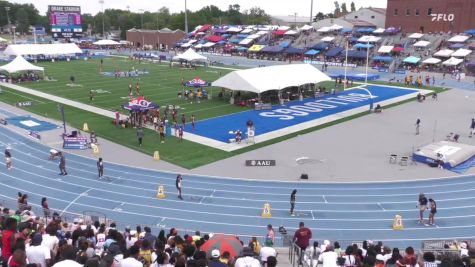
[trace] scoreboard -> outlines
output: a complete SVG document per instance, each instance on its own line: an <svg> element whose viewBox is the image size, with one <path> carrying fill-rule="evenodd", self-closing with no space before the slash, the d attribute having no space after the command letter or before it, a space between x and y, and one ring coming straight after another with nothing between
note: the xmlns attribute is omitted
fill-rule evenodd
<svg viewBox="0 0 475 267"><path fill-rule="evenodd" d="M62 6L50 5L48 9L50 16L50 21L52 36L54 38L78 38L83 36L82 24L81 10L80 6Z"/></svg>

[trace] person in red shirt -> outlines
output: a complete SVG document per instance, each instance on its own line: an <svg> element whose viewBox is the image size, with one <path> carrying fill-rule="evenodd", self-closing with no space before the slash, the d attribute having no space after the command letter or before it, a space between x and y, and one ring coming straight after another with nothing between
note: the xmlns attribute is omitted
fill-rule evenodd
<svg viewBox="0 0 475 267"><path fill-rule="evenodd" d="M312 237L312 234L311 230L305 227L304 222L300 222L299 224L299 228L295 233L293 239L293 240L297 245L299 247L303 250L304 250L309 246L309 242Z"/></svg>
<svg viewBox="0 0 475 267"><path fill-rule="evenodd" d="M15 246L16 240L15 233L16 235L17 222L15 218L10 217L6 219L5 224L5 230L3 230L2 237L2 257L7 260L12 256L13 251L12 251Z"/></svg>

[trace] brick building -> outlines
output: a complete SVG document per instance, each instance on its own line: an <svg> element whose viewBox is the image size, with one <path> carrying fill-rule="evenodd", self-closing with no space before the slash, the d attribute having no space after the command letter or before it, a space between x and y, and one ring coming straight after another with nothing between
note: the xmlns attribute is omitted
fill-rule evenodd
<svg viewBox="0 0 475 267"><path fill-rule="evenodd" d="M126 32L126 40L132 43L135 47L151 46L155 49L159 47L161 49L169 49L173 48L176 43L185 37L185 33L181 30L177 30L173 31L168 29L156 30L145 30L131 29Z"/></svg>
<svg viewBox="0 0 475 267"><path fill-rule="evenodd" d="M466 30L475 28L475 0L388 0L386 19L386 28L391 27L401 27L403 32L449 32L460 33Z"/></svg>

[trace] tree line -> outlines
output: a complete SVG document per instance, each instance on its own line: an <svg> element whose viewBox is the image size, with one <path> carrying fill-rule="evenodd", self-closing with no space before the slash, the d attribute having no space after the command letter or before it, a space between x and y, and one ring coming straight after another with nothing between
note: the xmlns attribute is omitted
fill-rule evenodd
<svg viewBox="0 0 475 267"><path fill-rule="evenodd" d="M168 7L163 7L154 12L146 11L142 13L133 12L129 10L111 9L106 9L104 13L100 12L96 14L82 14L83 24L83 31L92 34L102 34L102 25L103 19L105 32L109 32L115 30L120 31L121 38L125 39L125 35L126 31L132 28L154 30L166 28L185 30L185 12L171 13ZM206 6L196 11L188 11L188 20L189 30L193 30L197 25L212 24L245 25L268 24L271 22L271 17L262 9L258 7L242 10L239 4L229 5L227 10L222 10L214 5ZM30 26L44 26L48 34L50 30L49 13L42 16L33 4L18 4L0 0L0 27L7 32L9 22L16 27L16 31L20 33L28 33Z"/></svg>
<svg viewBox="0 0 475 267"><path fill-rule="evenodd" d="M334 5L335 7L334 11L326 14L322 13L323 12L318 12L313 19L314 22L325 19L330 18L336 18L341 17L351 12L355 12L356 11L356 7L353 1L350 4L350 10L348 10L347 4L344 2L340 4L338 1L334 1Z"/></svg>

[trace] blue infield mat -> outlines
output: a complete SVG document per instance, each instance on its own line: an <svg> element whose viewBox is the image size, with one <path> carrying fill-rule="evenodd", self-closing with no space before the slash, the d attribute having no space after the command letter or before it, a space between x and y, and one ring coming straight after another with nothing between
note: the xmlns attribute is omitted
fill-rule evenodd
<svg viewBox="0 0 475 267"><path fill-rule="evenodd" d="M39 120L34 118L30 116L18 116L16 117L11 117L7 119L7 122L12 125L14 125L18 127L32 131L38 132L52 130L60 127L56 125L48 122Z"/></svg>
<svg viewBox="0 0 475 267"><path fill-rule="evenodd" d="M239 130L243 133L247 132L246 122L251 119L255 125L255 137L294 126L298 127L316 120L321 119L331 121L335 119L331 116L342 112L354 110L361 112L373 102L374 107L378 103L397 98L416 94L419 90L394 87L368 85L370 86L364 86L373 96L372 100L366 90L359 88L344 91L335 95L327 95L316 99L312 98L305 99L302 101L289 101L285 106L275 105L271 109L258 111L253 110L249 110L242 112L196 122L196 129L192 130L190 125L186 125L186 131L202 137L208 138L217 141L226 143L235 136L229 132ZM309 127L301 127L300 130L304 129ZM293 128L290 132L295 132Z"/></svg>

